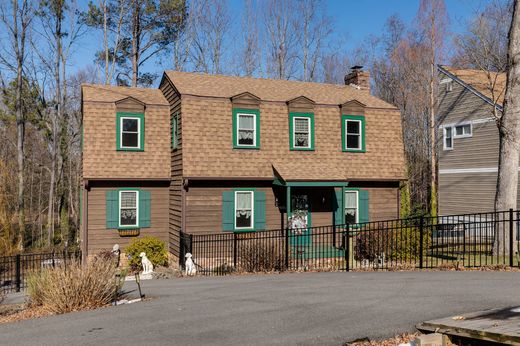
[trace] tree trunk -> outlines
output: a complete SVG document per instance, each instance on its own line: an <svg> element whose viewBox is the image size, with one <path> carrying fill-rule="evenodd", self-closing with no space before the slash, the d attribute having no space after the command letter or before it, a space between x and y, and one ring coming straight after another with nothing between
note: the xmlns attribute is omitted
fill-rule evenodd
<svg viewBox="0 0 520 346"><path fill-rule="evenodd" d="M18 248L23 251L25 230L25 214L24 197L25 189L24 174L25 160L24 153L25 131L25 119L22 106L23 78L23 71L25 40L25 29L22 17L22 32L19 32L18 25L18 19L19 13L18 0L13 0L13 38L15 42L15 51L17 63L17 82L15 100L17 131L17 167L18 193L17 197L18 231Z"/></svg>
<svg viewBox="0 0 520 346"><path fill-rule="evenodd" d="M504 104L504 112L499 124L499 139L500 143L496 194L495 199L495 211L502 211L510 208L517 210L518 169L520 154L520 99L517 98L520 93L520 86L519 82L520 74L520 14L518 11L518 5L520 0L514 0L513 18L509 34L508 59L507 80ZM509 251L509 233L502 227L498 227L495 238L494 249L494 254L507 254Z"/></svg>

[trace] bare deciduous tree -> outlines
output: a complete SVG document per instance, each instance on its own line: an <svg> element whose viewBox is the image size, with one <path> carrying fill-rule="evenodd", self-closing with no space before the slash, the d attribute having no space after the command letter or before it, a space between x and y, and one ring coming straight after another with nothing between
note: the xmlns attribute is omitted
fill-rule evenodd
<svg viewBox="0 0 520 346"><path fill-rule="evenodd" d="M278 79L289 79L295 77L297 52L296 47L297 47L298 35L297 29L298 21L295 1L291 0L269 0L263 2L262 20L266 31L266 41L267 47L266 66L268 74L272 77Z"/></svg>
<svg viewBox="0 0 520 346"><path fill-rule="evenodd" d="M25 206L24 202L25 186L24 172L25 164L25 156L24 151L26 118L23 112L23 99L22 101L24 72L27 54L27 44L32 22L34 17L34 9L31 1L25 0L13 0L0 5L0 20L3 25L9 41L8 45L4 46L2 54L0 54L0 61L10 72L14 74L16 79L15 106L15 112L17 132L17 173L18 191L17 206L16 210L18 219L18 243L20 248L23 248L24 243L25 225Z"/></svg>
<svg viewBox="0 0 520 346"><path fill-rule="evenodd" d="M436 216L438 207L437 204L437 129L435 114L436 100L436 65L442 53L447 30L448 20L445 4L443 0L421 0L417 17L418 26L426 46L429 50L429 54L430 74L428 79L429 85L429 106L428 104L429 116L430 148L431 172L431 188L430 195L431 199L430 210L432 216Z"/></svg>

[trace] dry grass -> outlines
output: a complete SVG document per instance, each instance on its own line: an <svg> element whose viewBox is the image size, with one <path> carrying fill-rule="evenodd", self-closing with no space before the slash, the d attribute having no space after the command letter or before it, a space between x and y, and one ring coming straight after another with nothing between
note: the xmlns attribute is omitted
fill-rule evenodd
<svg viewBox="0 0 520 346"><path fill-rule="evenodd" d="M65 267L64 265L49 269L42 270L41 272L31 274L28 278L28 292L31 306L40 306L46 311L59 314L74 311L96 308L110 304L120 292L121 282L115 278L116 269L112 261L108 261L101 258L95 258L83 267L80 262L76 261L71 262Z"/></svg>

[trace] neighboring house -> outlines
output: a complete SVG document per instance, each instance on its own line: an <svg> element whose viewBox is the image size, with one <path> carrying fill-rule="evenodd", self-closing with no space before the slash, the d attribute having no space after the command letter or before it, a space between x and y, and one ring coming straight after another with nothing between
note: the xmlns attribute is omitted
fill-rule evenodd
<svg viewBox="0 0 520 346"><path fill-rule="evenodd" d="M497 181L499 142L499 133L493 113L494 106L498 107L496 113L501 114L505 90L506 78L505 74L496 74L478 70L460 69L444 66L439 66L439 104L438 111L440 144L439 149L439 214L444 215L483 212L488 212L494 210L494 201Z"/></svg>
<svg viewBox="0 0 520 346"><path fill-rule="evenodd" d="M178 256L179 232L196 233L244 232L297 226L309 227L397 218L399 214L399 183L405 179L404 158L400 113L395 107L369 94L367 72L356 70L346 77L347 86L166 71L158 89L145 89L83 85L84 148L84 174L82 247L87 254L93 254L116 243L124 246L134 236L154 235L168 241L170 252Z"/></svg>

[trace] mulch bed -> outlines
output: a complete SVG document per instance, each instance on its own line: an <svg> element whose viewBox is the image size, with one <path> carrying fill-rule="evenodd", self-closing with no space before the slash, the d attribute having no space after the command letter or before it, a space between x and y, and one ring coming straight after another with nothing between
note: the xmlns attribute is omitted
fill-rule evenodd
<svg viewBox="0 0 520 346"><path fill-rule="evenodd" d="M41 307L29 307L25 304L8 304L4 305L0 305L0 324L14 322L23 320L43 317L53 315L53 313L47 311Z"/></svg>
<svg viewBox="0 0 520 346"><path fill-rule="evenodd" d="M360 340L356 340L351 342L347 342L344 346L396 346L403 343L407 343L415 339L421 333L405 333L394 337L390 339L380 340L370 340L366 339Z"/></svg>

